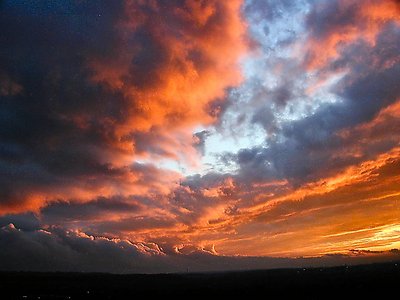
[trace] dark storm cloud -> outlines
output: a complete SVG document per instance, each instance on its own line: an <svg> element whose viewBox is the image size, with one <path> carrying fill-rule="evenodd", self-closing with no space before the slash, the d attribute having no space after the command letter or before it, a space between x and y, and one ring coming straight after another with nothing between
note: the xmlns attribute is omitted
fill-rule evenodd
<svg viewBox="0 0 400 300"><path fill-rule="evenodd" d="M182 126L184 130L194 124L209 123L218 116L222 106L220 102L225 88L238 82L239 72L234 62L245 49L242 39L244 29L239 13L240 1L232 1L226 4L217 1L186 4L182 1L154 1L150 3L123 0L110 2L92 1L24 1L20 2L4 1L0 9L1 44L0 55L0 204L4 210L14 211L39 208L47 201L71 197L65 190L86 186L113 189L117 180L121 183L134 172L129 166L135 154L171 157L187 142L185 150L192 146L191 133L187 134L188 140L173 144L174 137L168 135L172 129ZM171 93L170 82L178 82L176 91ZM224 61L220 60L220 52L224 52ZM229 45L235 44L235 52ZM219 76L223 72L229 76Z"/></svg>
<svg viewBox="0 0 400 300"><path fill-rule="evenodd" d="M37 230L41 228L41 223L37 216L36 216L32 213L26 213L22 214L13 214L5 215L0 217L0 227L3 227L8 225L11 223L15 225L18 228L25 231L32 231Z"/></svg>
<svg viewBox="0 0 400 300"><path fill-rule="evenodd" d="M112 92L89 81L90 72L85 66L85 61L88 55L103 55L109 51L113 40L113 26L116 16L121 13L121 3L117 1L107 4L101 3L74 1L59 2L49 1L15 3L6 0L0 10L0 26L2 30L0 37L0 72L8 81L8 93L1 93L0 142L1 155L0 202L10 206L19 206L32 191L44 190L49 186L66 184L75 177L102 174L112 176L114 172L107 163L100 159L101 154L110 149L110 142L113 138L110 120L123 120L124 98L116 92ZM17 93L11 82L21 88Z"/></svg>
<svg viewBox="0 0 400 300"><path fill-rule="evenodd" d="M104 217L104 215L110 215L128 213L134 213L140 211L141 207L135 200L134 197L127 198L115 196L110 198L100 197L92 201L84 203L69 201L62 201L51 203L40 211L41 221L46 224L62 224L65 222L71 221L76 222L81 221L85 222L86 221Z"/></svg>
<svg viewBox="0 0 400 300"><path fill-rule="evenodd" d="M83 235L76 232L68 232L60 230L56 230L51 232L40 230L32 232L25 232L17 229L11 225L2 228L0 233L2 246L0 257L3 270L22 270L49 271L62 270L66 271L129 272L146 272L147 268L156 271L166 267L157 257L151 262L146 261L147 252L145 247L139 248L127 241L115 241L102 238L94 239L89 236ZM160 266L156 265L161 262Z"/></svg>

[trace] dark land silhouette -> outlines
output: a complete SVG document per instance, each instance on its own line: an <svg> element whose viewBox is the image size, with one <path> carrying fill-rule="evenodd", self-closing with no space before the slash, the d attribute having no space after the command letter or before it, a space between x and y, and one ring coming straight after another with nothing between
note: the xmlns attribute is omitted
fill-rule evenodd
<svg viewBox="0 0 400 300"><path fill-rule="evenodd" d="M397 295L400 289L400 261L386 263L322 268L304 268L227 272L163 274L142 275L138 274L124 275L100 273L24 272L0 272L0 288L3 299L139 299L144 297L159 298L182 297L201 298L229 297L249 299L275 299L280 296L293 299L321 299L334 298L341 299L365 297L382 297L388 295Z"/></svg>

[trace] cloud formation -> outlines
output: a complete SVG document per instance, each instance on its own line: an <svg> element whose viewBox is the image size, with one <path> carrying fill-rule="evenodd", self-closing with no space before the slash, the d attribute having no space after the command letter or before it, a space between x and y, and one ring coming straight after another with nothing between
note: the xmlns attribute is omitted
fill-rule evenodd
<svg viewBox="0 0 400 300"><path fill-rule="evenodd" d="M51 231L39 230L31 232L20 231L11 224L0 229L0 259L2 263L2 270L56 271L87 272L140 273L155 273L184 272L188 270L196 272L227 270L250 270L275 267L294 267L318 265L333 265L350 261L349 257L337 257L331 258L327 257L316 261L305 259L265 258L259 257L249 258L219 257L199 249L187 254L174 254L166 255L157 245L150 243L133 243L129 240L111 239L87 235L78 231L63 231L57 228ZM354 261L362 262L367 261L380 261L391 260L399 255L395 252L389 252L384 255L378 256L373 253L362 253L353 251L358 258Z"/></svg>
<svg viewBox="0 0 400 300"><path fill-rule="evenodd" d="M2 47L0 64L2 107L1 127L2 155L1 204L3 212L15 212L28 209L37 210L49 201L74 199L88 201L101 196L110 197L116 194L127 196L141 189L136 183L147 179L145 173L159 174L152 165L130 166L135 158L177 158L193 163L198 155L192 144L192 127L212 123L219 114L217 103L224 97L225 89L240 82L238 60L245 51L244 26L240 13L240 0L222 4L218 1L153 1L149 3L141 1L115 1L111 4L78 2L53 4L48 1L22 6L6 1L1 9L3 33L0 42L8 47Z"/></svg>
<svg viewBox="0 0 400 300"><path fill-rule="evenodd" d="M366 260L373 259L365 253L386 257L389 250L400 248L399 227L400 99L400 7L396 0L360 1L349 0L321 1L183 0L160 1L119 0L110 2L86 1L47 1L20 4L5 0L0 7L0 48L0 216L1 236L0 259L6 269L133 272L163 272L193 270L217 270L299 265L310 262L264 257L322 257L309 264L328 262L326 255L342 255L350 259L361 253ZM103 257L114 257L101 264Z"/></svg>

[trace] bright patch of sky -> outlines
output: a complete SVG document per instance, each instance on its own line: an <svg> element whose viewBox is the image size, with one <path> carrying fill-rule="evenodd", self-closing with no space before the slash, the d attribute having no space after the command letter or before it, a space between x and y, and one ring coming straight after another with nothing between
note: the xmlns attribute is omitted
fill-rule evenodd
<svg viewBox="0 0 400 300"><path fill-rule="evenodd" d="M304 118L313 114L322 104L338 102L342 100L330 91L331 86L343 77L344 73L331 75L323 79L319 78L318 73L307 73L301 65L303 52L301 51L302 43L305 38L304 20L311 5L306 1L275 1L265 0L258 8L258 1L248 0L244 8L245 16L248 22L248 32L258 46L240 63L244 77L244 81L240 86L233 89L228 96L229 106L218 126L209 128L196 128L194 133L205 129L210 133L204 143L204 154L201 158L200 166L195 168L186 165L181 161L177 162L169 159L158 163L159 167L177 171L186 176L197 173L204 174L208 172L234 173L237 167L233 162L228 165L220 160L221 155L228 153L235 154L242 149L260 146L267 147L270 141L280 139L279 130L285 123Z"/></svg>
<svg viewBox="0 0 400 300"><path fill-rule="evenodd" d="M337 96L329 91L330 87L339 80L345 74L336 74L321 81L314 73L307 73L300 67L302 57L298 57L298 47L304 37L304 19L311 6L307 1L293 3L293 1L264 1L262 6L266 11L259 10L257 1L248 1L244 9L249 25L249 34L259 46L242 61L242 68L245 79L242 85L232 90L229 97L231 104L225 113L219 128L212 131L205 143L205 154L202 159L203 165L203 171L232 172L238 167L234 165L226 165L219 160L220 155L228 152L234 154L241 149L262 146L267 147L270 139L276 140L280 128L284 123L304 118L314 113L323 103L332 103L340 101ZM279 93L288 94L283 103L279 103ZM261 125L258 119L262 119ZM316 89L312 90L315 85Z"/></svg>

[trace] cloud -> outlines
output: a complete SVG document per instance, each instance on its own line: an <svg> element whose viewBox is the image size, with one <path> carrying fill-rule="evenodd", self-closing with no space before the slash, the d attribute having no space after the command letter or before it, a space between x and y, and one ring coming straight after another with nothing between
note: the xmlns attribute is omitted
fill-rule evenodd
<svg viewBox="0 0 400 300"><path fill-rule="evenodd" d="M22 6L6 1L0 10L3 32L0 42L9 46L1 48L1 131L1 201L2 213L35 210L54 200L71 200L90 201L100 196L111 197L116 194L131 195L135 180L142 175L144 167L131 166L133 159L181 159L193 165L198 155L192 144L192 131L195 126L213 123L218 116L218 108L227 88L240 82L239 57L246 52L245 26L240 14L241 0L222 4L218 1L189 1L153 1L149 3L133 1L115 1L111 3L61 2L57 4L49 1ZM178 175L173 172L168 178ZM161 180L159 187L166 182Z"/></svg>
<svg viewBox="0 0 400 300"><path fill-rule="evenodd" d="M359 38L350 39L341 45L336 54L328 58L329 62L307 69L299 51L308 49L309 43L272 44L275 48L269 52L256 55L246 64L248 75L246 81L231 94L232 106L228 108L221 123L236 133L245 131L248 125L261 125L264 130L256 132L265 137L261 145L244 147L237 152L225 153L220 158L230 166L237 164L238 168L231 176L236 187L232 196L225 200L227 205L218 213L218 205L214 205L215 218L208 218L209 224L199 229L192 239L214 243L218 253L236 254L245 252L257 255L303 255L307 253L327 253L355 247L364 247L370 249L387 249L398 244L396 233L398 229L398 219L392 209L393 201L399 197L398 190L392 186L398 179L397 171L399 138L396 127L400 92L396 80L399 76L398 62L399 28L397 21L383 19L378 22L374 15L371 20L374 30L374 43L370 43L361 33ZM317 17L329 27L334 25L337 30L348 25L345 21L321 17L324 13L312 6L304 26L309 38L328 33L321 25L321 33L314 32L318 26L309 20ZM203 176L189 180L189 187L212 184ZM289 92L283 103L279 101L280 92L285 89ZM374 210L374 226L367 220ZM335 238L327 233L331 230L340 234ZM296 41L303 41L300 28ZM367 24L368 20L363 17L358 25ZM251 30L260 35L258 25ZM214 181L228 176L221 173ZM359 12L349 11L348 16ZM233 216L224 212L234 211ZM326 53L321 48L318 53ZM284 13L282 19L287 20Z"/></svg>
<svg viewBox="0 0 400 300"><path fill-rule="evenodd" d="M110 198L100 197L94 200L85 203L69 201L70 202L64 201L54 202L43 208L40 212L41 220L46 224L58 225L59 224L65 224L65 222L70 222L75 223L79 221L92 223L96 221L113 218L115 215L122 216L125 214L129 214L135 213L141 210L141 205L132 197L125 198L123 197L114 196Z"/></svg>
<svg viewBox="0 0 400 300"><path fill-rule="evenodd" d="M185 271L187 266L196 270L238 269L293 265L298 261L254 258L232 258L223 255L289 256L361 253L380 254L399 246L397 208L398 190L400 89L398 84L400 43L398 4L394 1L263 1L197 1L193 0L151 1L120 0L111 3L50 1L22 5L4 0L0 9L1 44L0 55L0 215L1 235L0 260L7 262L4 269L61 270L131 272ZM206 171L202 163L211 161L214 146L222 172ZM186 178L177 169L185 169Z"/></svg>
<svg viewBox="0 0 400 300"><path fill-rule="evenodd" d="M275 109L279 102L274 95L281 90L296 91L295 84L284 85L272 91L254 84L250 86L256 88L253 100L256 104L264 98L270 101L253 114L251 121L264 127L265 131L271 135L263 145L252 148L241 149L233 160L240 165L243 180L276 179L288 179L297 184L318 178L326 172L335 172L340 168L371 158L398 145L399 141L390 120L387 125L381 123L381 127L386 126L393 138L383 135L379 141L381 148L371 145L354 138L345 138L338 133L342 130L351 131L354 126L370 122L381 112L390 106L395 107L400 97L400 91L396 80L399 76L399 65L395 63L398 59L400 36L398 26L389 25L382 28L376 35L376 44L371 46L363 41L355 41L342 48L341 53L331 65L319 71L322 76L333 75L340 70L346 70L341 79L334 85L329 87L330 91L337 100L333 102L318 103L312 112L301 118L286 121L277 119L279 111ZM285 92L287 96L286 105L291 104L295 105L298 98ZM303 97L307 96L306 87L303 86ZM228 153L228 161L232 161L232 156ZM354 152L357 147L357 156ZM355 55L359 58L354 59Z"/></svg>
<svg viewBox="0 0 400 300"><path fill-rule="evenodd" d="M79 232L73 231L64 232L62 231L51 232L42 230L31 232L24 232L17 229L12 224L1 229L1 239L4 244L1 251L2 270L13 269L42 271L51 270L107 272L111 271L118 272L128 272L132 270L136 270L142 273L146 268L146 257L154 254L157 256L162 254L159 250L143 245L136 245L126 241L113 240L102 238L94 238ZM157 258L154 258L153 267L157 268ZM20 248L20 253L14 250ZM113 259L103 259L108 257Z"/></svg>
<svg viewBox="0 0 400 300"><path fill-rule="evenodd" d="M197 132L193 135L194 141L194 145L197 150L203 155L205 154L205 143L206 139L212 134L208 131L206 130L202 130L204 131Z"/></svg>
<svg viewBox="0 0 400 300"><path fill-rule="evenodd" d="M40 229L42 224L41 223L37 216L36 217L33 213L29 212L30 213L18 214L13 214L5 215L0 217L0 227L3 227L12 224L19 228L20 229L26 231L32 231Z"/></svg>
<svg viewBox="0 0 400 300"><path fill-rule="evenodd" d="M380 1L372 0L365 1L361 3L357 1L324 1L315 6L309 15L307 21L310 37L308 41L309 52L307 54L306 63L309 68L321 67L339 56L340 48L345 46L358 40L362 40L373 46L376 42L376 37L384 26L392 22L399 24L400 20L399 15L400 7L397 1L389 0Z"/></svg>
<svg viewBox="0 0 400 300"><path fill-rule="evenodd" d="M295 7L298 3L291 1L286 0L278 2L268 0L263 2L251 0L246 2L245 7L245 13L259 21L264 20L272 21L276 18L278 18Z"/></svg>
<svg viewBox="0 0 400 300"><path fill-rule="evenodd" d="M0 229L0 260L2 261L1 270L6 271L16 270L33 271L52 271L59 270L64 271L130 273L151 273L184 272L188 269L192 271L239 270L283 267L328 265L346 262L346 257L339 258L293 259L250 257L220 257L201 250L196 250L187 254L175 254L167 255L156 244L134 243L127 240L111 239L87 235L81 232L56 230L50 231L39 230L32 232L23 232L11 224ZM383 261L392 259L397 256L394 251L384 257L376 257L375 261ZM358 259L360 263L373 254L359 252L356 256L363 256Z"/></svg>
<svg viewBox="0 0 400 300"><path fill-rule="evenodd" d="M252 209L244 224L236 226L237 234L236 239L240 240L248 235L248 231L259 232L261 236L255 238L250 245L260 244L259 249L266 249L262 245L268 245L269 249L280 249L277 253L284 255L294 251L299 255L313 251L320 253L327 253L353 248L376 249L395 248L398 243L397 235L398 225L396 202L399 196L399 188L394 184L399 178L398 168L399 160L398 148L391 152L383 154L376 160L362 162L357 166L352 166L329 178L321 178L318 182L309 183L297 189L286 185L284 190L271 196L260 191L258 195L262 201ZM372 211L374 216L372 225L371 218ZM240 242L236 247L242 247Z"/></svg>
<svg viewBox="0 0 400 300"><path fill-rule="evenodd" d="M178 126L195 126L199 124L209 124L214 118L206 109L213 101L223 97L226 88L239 83L240 77L237 60L245 52L244 33L244 26L240 16L240 1L230 1L229 4L216 1L187 1L169 1L168 3L157 1L150 3L126 1L125 19L118 23L119 40L111 57L92 57L91 66L95 71L93 80L107 84L116 90L120 90L130 99L130 119L127 124L122 126L119 132L124 135L133 132L145 132L159 128L164 131L166 127L172 130Z"/></svg>
<svg viewBox="0 0 400 300"><path fill-rule="evenodd" d="M1 148L2 154L1 191L2 212L35 209L57 194L64 194L62 190L74 188L79 191L79 182L95 175L110 177L123 173L118 167L111 164L124 156L110 142L112 131L107 120L123 118L119 110L124 107L122 97L90 82L88 78L88 70L84 67L85 57L89 52L104 48L96 47L113 34L114 15L119 11L118 4L102 5L82 4L75 3L67 8L47 1L22 7L6 1L0 11L3 31L0 42L9 46L1 48L0 66L7 76L20 85L23 92L13 94L1 99ZM104 18L99 22L98 14L104 14ZM86 38L90 31L92 42ZM65 9L69 10L73 14L66 14ZM77 18L67 18L74 14ZM61 39L60 31L65 33Z"/></svg>
<svg viewBox="0 0 400 300"><path fill-rule="evenodd" d="M0 96L13 96L22 92L22 87L17 83L11 80L6 74L2 74L2 72L0 72Z"/></svg>

